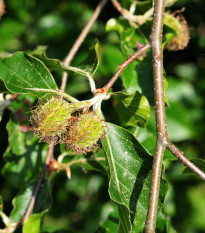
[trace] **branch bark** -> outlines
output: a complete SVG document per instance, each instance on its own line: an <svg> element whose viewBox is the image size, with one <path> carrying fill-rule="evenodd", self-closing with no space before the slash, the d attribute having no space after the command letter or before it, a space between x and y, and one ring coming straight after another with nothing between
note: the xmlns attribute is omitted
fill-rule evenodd
<svg viewBox="0 0 205 233"><path fill-rule="evenodd" d="M195 166L192 162L188 160L178 148L170 142L167 134L166 119L165 106L164 95L163 72L163 62L162 41L163 21L165 2L164 0L155 0L153 21L152 30L150 38L150 44L152 49L153 63L154 92L155 100L155 113L156 119L157 139L155 153L153 163L151 184L150 193L149 203L147 217L145 227L145 233L155 233L159 193L161 173L162 164L164 152L166 148L178 158L184 165L188 167L200 177L205 180L205 173Z"/></svg>
<svg viewBox="0 0 205 233"><path fill-rule="evenodd" d="M154 90L155 102L155 111L157 134L157 140L154 158L152 172L152 176L150 194L149 204L147 218L145 228L145 233L153 233L155 232L158 201L160 184L161 170L164 152L166 146L163 139L167 137L166 119L165 110L164 92L163 75L163 62L162 41L163 19L164 14L164 10L165 0L155 0L154 12L152 30L150 39L150 43L152 47L153 65Z"/></svg>

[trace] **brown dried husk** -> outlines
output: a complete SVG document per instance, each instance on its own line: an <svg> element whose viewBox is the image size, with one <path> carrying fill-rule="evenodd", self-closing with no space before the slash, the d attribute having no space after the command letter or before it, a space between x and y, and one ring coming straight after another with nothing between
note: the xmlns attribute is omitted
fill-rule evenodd
<svg viewBox="0 0 205 233"><path fill-rule="evenodd" d="M182 50L186 47L187 47L189 40L189 31L187 23L183 15L182 14L178 14L175 18L178 22L180 26L176 31L177 35L167 44L165 48L169 50L170 51L175 51Z"/></svg>

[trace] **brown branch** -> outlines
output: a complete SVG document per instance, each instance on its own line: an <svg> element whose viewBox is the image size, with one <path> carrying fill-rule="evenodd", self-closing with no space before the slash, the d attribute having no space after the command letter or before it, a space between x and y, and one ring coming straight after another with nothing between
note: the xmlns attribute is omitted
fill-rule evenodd
<svg viewBox="0 0 205 233"><path fill-rule="evenodd" d="M119 2L116 0L112 0L113 5L122 16L126 19L131 22L135 22L139 24L140 25L141 25L146 22L147 19L150 19L153 14L153 8L149 9L148 11L143 14L145 15L134 15L129 11L121 6Z"/></svg>
<svg viewBox="0 0 205 233"><path fill-rule="evenodd" d="M151 184L150 193L149 204L146 223L145 228L145 233L153 233L155 232L158 203L159 192L160 184L161 170L164 152L166 148L178 158L182 163L188 167L200 177L205 180L205 173L195 166L192 162L188 160L178 148L170 142L167 133L166 121L165 106L164 95L163 72L163 64L162 41L162 37L163 21L165 0L155 0L154 11L153 23L152 28L152 32L150 38L150 43L152 48L153 58L153 67L154 85L155 107L156 122L157 136L157 140L154 158L153 163Z"/></svg>
<svg viewBox="0 0 205 233"><path fill-rule="evenodd" d="M153 21L151 37L150 38L150 43L152 47L153 61L154 90L155 98L155 113L156 119L157 137L157 141L154 158L152 172L151 187L148 211L146 223L145 228L145 233L155 233L157 211L158 205L159 190L160 184L161 170L164 152L166 146L165 145L164 140L167 136L166 122L165 107L164 95L163 74L163 63L162 42L162 38L163 20L165 0L155 0Z"/></svg>
<svg viewBox="0 0 205 233"><path fill-rule="evenodd" d="M81 33L74 44L66 57L63 62L65 66L69 66L73 58L77 52L79 48L83 42L85 38L89 32L94 23L98 17L100 13L107 1L108 0L101 0L101 1L96 8L93 14L93 15L85 27L82 31ZM67 72L63 72L61 88L60 88L62 92L64 92L66 87L67 79L68 75Z"/></svg>
<svg viewBox="0 0 205 233"><path fill-rule="evenodd" d="M181 151L173 144L168 140L166 142L166 148L180 160L184 165L188 167L196 174L202 179L205 180L205 173L202 171L196 166L188 159L184 156L183 152Z"/></svg>
<svg viewBox="0 0 205 233"><path fill-rule="evenodd" d="M24 223L31 214L33 210L37 197L38 194L42 183L46 172L51 160L53 156L54 147L54 143L52 142L53 143L49 144L48 152L47 153L46 160L45 162L42 170L37 184L35 190L33 194L28 208L26 212L26 213L21 221L22 222Z"/></svg>
<svg viewBox="0 0 205 233"><path fill-rule="evenodd" d="M143 46L143 47L133 54L124 62L118 66L118 70L110 80L103 88L106 92L110 89L119 76L126 67L142 54L150 48L150 44L149 43ZM95 91L98 92L98 90Z"/></svg>

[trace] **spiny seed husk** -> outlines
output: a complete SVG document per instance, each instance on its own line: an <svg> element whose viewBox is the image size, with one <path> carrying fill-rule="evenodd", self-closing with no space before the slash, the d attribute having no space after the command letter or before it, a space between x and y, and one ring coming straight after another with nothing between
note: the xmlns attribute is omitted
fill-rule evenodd
<svg viewBox="0 0 205 233"><path fill-rule="evenodd" d="M48 142L49 144L52 140L55 144L61 141L63 133L66 131L66 128L68 124L68 120L71 116L72 111L75 109L73 105L72 104L67 102L61 97L54 97L54 96L45 103L43 102L39 102L39 104L35 110L32 110L31 122L33 125L33 130L35 133L40 139L40 141Z"/></svg>
<svg viewBox="0 0 205 233"><path fill-rule="evenodd" d="M98 140L104 136L105 134L105 122L101 119L93 112L86 112L88 113L83 113L79 116L70 118L69 123L69 134L65 135L64 141L66 145L66 149L70 148L76 153L86 153L92 151L96 152L95 151L99 148Z"/></svg>

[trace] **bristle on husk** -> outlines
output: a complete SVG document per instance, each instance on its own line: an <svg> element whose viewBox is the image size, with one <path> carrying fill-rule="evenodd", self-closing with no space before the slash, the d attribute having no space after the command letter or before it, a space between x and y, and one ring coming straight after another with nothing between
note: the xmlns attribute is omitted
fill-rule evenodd
<svg viewBox="0 0 205 233"><path fill-rule="evenodd" d="M68 121L71 116L71 114L75 109L74 105L66 101L61 97L52 96L50 99L46 99L46 102L40 101L39 102L35 110L32 110L32 115L30 120L33 126L32 128L37 137L42 141L46 142L48 143L53 142L56 144L62 141L62 136L65 132L68 124Z"/></svg>
<svg viewBox="0 0 205 233"><path fill-rule="evenodd" d="M91 112L87 111L82 113L77 116L71 117L69 120L69 129L68 134L66 134L65 133L63 142L65 143L65 148L68 149L70 148L74 153L78 154L82 153L95 152L99 148L99 144L98 141L104 137L106 133L106 128L105 121L100 118L95 112L91 111Z"/></svg>

